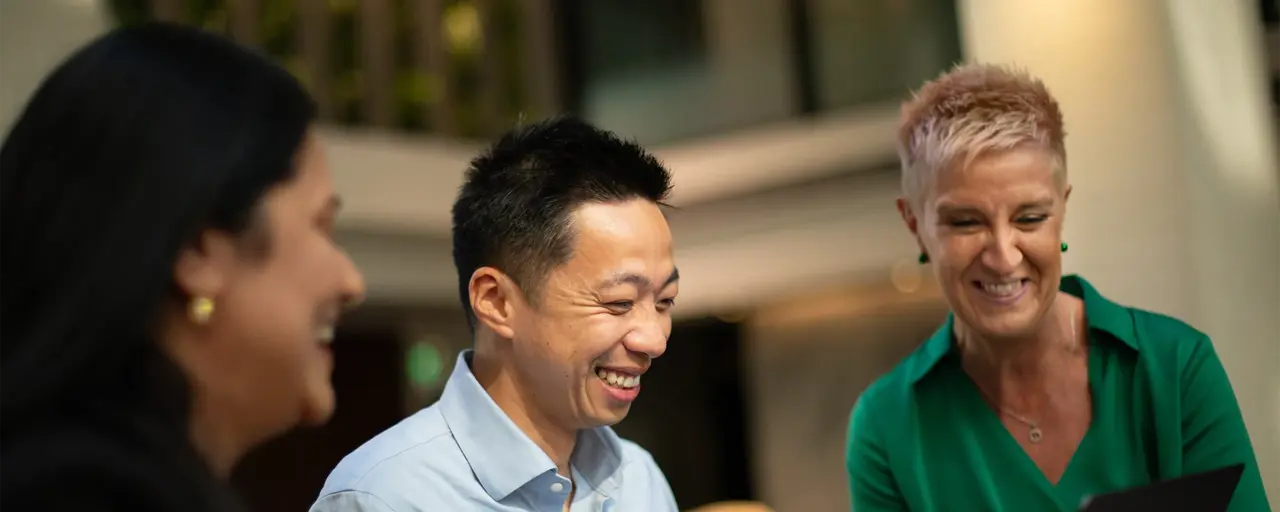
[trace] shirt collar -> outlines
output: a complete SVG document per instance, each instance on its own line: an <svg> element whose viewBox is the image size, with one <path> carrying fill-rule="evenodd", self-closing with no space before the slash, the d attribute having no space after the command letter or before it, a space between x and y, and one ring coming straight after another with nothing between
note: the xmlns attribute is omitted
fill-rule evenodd
<svg viewBox="0 0 1280 512"><path fill-rule="evenodd" d="M465 458L479 482L492 499L500 501L536 478L556 471L555 464L498 406L478 382L469 367L473 350L465 350L460 354L439 401L442 415ZM615 433L606 426L579 432L572 462L575 469L588 480L591 486L607 496L616 488L614 477L621 466L621 444Z"/></svg>
<svg viewBox="0 0 1280 512"><path fill-rule="evenodd" d="M1083 278L1074 274L1061 277L1059 290L1083 300L1085 306L1086 324L1091 333L1104 333L1103 337L1091 336L1091 339L1113 339L1137 351L1139 347L1136 334L1136 327L1132 316L1127 308L1104 297L1089 283ZM946 321L925 343L917 354L909 369L913 383L922 378L954 351L953 334L954 314L948 314Z"/></svg>

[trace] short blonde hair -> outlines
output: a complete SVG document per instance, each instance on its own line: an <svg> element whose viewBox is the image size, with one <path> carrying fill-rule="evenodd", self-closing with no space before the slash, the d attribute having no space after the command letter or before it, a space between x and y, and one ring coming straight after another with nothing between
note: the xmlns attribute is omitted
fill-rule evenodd
<svg viewBox="0 0 1280 512"><path fill-rule="evenodd" d="M1062 114L1058 104L1041 81L1023 70L988 64L963 64L927 83L902 105L898 135L898 149L902 173L902 191L914 205L922 198L924 179L955 165L961 158L964 167L984 152L1008 150L1031 143L1053 154L1055 175L1060 184L1065 184L1066 176L1065 134Z"/></svg>

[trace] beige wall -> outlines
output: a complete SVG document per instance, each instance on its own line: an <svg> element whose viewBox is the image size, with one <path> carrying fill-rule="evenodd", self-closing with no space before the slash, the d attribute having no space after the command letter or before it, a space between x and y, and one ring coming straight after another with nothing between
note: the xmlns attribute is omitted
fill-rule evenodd
<svg viewBox="0 0 1280 512"><path fill-rule="evenodd" d="M865 387L917 347L941 324L947 309L932 286L915 293L903 293L886 284L876 283L796 298L764 309L750 321L746 342L750 386L747 390L752 412L753 462L759 498L780 512L848 510L850 505L844 460L846 431L851 408Z"/></svg>
<svg viewBox="0 0 1280 512"><path fill-rule="evenodd" d="M7 136L11 123L15 120L26 100L58 62L80 45L101 32L106 25L103 2L88 0L2 0L0 4L0 132Z"/></svg>

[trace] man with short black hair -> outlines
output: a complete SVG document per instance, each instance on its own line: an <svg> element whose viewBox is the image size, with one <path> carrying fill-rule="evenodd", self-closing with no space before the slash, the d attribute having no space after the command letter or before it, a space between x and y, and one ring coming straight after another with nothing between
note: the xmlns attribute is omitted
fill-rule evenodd
<svg viewBox="0 0 1280 512"><path fill-rule="evenodd" d="M640 147L574 118L558 118L512 130L473 161L453 210L453 243L462 305L474 334L474 349L462 353L439 401L379 435L345 458L329 477L312 511L525 510L609 510L678 511L666 479L645 449L618 437L609 426L622 421L639 392L641 376L666 347L678 282L669 227L660 208L671 187L670 173Z"/></svg>

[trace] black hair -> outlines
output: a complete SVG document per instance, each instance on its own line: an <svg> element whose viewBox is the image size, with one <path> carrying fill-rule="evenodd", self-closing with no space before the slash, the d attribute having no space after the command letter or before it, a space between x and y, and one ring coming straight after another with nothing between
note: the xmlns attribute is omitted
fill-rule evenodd
<svg viewBox="0 0 1280 512"><path fill-rule="evenodd" d="M296 159L317 109L298 81L272 62L221 37L178 25L152 23L114 30L81 48L48 76L30 100L0 149L0 426L6 443L50 418L85 417L114 414L160 414L186 435L190 388L177 366L160 352L156 338L161 312L179 299L173 273L179 254L209 228L238 236L256 230L260 202L271 188L289 181L296 175Z"/></svg>
<svg viewBox="0 0 1280 512"><path fill-rule="evenodd" d="M606 203L640 199L662 204L671 189L670 172L635 142L622 140L615 135L574 117L558 117L510 130L472 161L452 211L453 255L458 274L460 300L473 331L476 321L469 301L469 282L474 272L480 267L495 267L513 278L529 300L535 304L547 272L568 260L572 254L573 234L569 216L583 203L596 202Z"/></svg>

